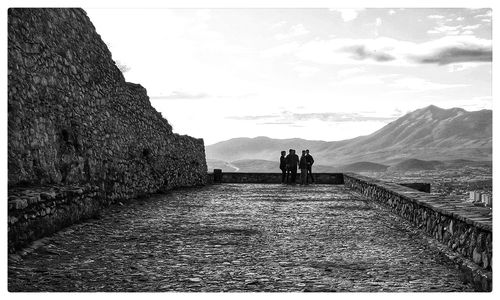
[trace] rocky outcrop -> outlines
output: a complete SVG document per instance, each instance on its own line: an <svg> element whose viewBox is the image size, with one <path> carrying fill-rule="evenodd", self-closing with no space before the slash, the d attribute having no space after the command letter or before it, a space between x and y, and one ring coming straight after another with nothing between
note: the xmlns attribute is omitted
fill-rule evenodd
<svg viewBox="0 0 500 300"><path fill-rule="evenodd" d="M107 47L82 9L21 9L8 10L8 180L9 188L55 185L64 186L69 185L86 186L86 190L95 190L100 202L105 203L178 187L200 185L206 182L206 165L203 140L174 134L171 125L151 105L145 89L139 85L125 82L123 75L115 64Z"/></svg>

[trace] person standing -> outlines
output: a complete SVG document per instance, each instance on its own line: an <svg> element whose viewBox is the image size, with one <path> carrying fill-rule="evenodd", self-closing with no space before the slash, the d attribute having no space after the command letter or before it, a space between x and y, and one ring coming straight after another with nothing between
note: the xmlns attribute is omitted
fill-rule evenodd
<svg viewBox="0 0 500 300"><path fill-rule="evenodd" d="M286 156L286 151L281 151L280 161L280 165L279 168L281 169L282 173L282 178L281 183L284 184L285 182L287 172L286 159L285 154Z"/></svg>
<svg viewBox="0 0 500 300"><path fill-rule="evenodd" d="M306 151L304 150L302 150L302 156L300 157L299 166L300 172L301 170L300 177L300 183L301 185L308 184L307 181L307 170L308 168L306 156Z"/></svg>
<svg viewBox="0 0 500 300"><path fill-rule="evenodd" d="M308 183L308 179L310 175L311 179L311 183L314 183L314 178L312 174L312 165L314 164L314 160L312 156L309 154L309 150L307 148L306 151L306 156L307 168L306 183Z"/></svg>
<svg viewBox="0 0 500 300"><path fill-rule="evenodd" d="M289 149L289 154L285 157L286 171L286 183L289 184L291 179L291 161L292 157L293 149Z"/></svg>
<svg viewBox="0 0 500 300"><path fill-rule="evenodd" d="M291 149L290 150L290 154L289 152L287 163L288 167L291 177L291 184L295 184L296 183L297 169L299 161L299 159L298 155L295 154L295 150Z"/></svg>

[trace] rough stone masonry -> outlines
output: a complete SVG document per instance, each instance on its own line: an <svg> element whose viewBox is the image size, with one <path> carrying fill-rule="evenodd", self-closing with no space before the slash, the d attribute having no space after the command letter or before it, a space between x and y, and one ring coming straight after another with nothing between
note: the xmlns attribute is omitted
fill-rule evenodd
<svg viewBox="0 0 500 300"><path fill-rule="evenodd" d="M179 187L205 184L207 171L203 140L174 134L170 125L151 105L145 89L140 85L127 82L83 9L35 9L11 8L8 12L8 174L9 196L9 248L18 247L76 221L94 215L103 205L119 200Z"/></svg>

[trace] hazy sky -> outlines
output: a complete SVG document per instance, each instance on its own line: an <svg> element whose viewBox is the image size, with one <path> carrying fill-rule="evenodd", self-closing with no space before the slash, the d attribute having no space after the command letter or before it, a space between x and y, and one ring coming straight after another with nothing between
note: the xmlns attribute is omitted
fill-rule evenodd
<svg viewBox="0 0 500 300"><path fill-rule="evenodd" d="M124 73L127 81L142 84L147 90L153 106L172 124L175 132L203 138L209 144L235 137L269 136L275 138L295 137L333 141L369 134L409 111L433 104L444 108L461 107L467 110L492 109L491 72L492 48L491 9L395 9L338 10L332 9L86 9L87 13L104 41L108 44L114 59L130 69Z"/></svg>

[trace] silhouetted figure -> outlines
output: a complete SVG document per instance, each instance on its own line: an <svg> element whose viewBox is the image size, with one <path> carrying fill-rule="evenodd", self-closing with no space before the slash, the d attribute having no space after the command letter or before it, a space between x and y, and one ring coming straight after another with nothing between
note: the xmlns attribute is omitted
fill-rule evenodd
<svg viewBox="0 0 500 300"><path fill-rule="evenodd" d="M291 172L290 163L291 156L293 152L293 149L289 149L289 154L285 156L286 173L286 182L287 184L290 183Z"/></svg>
<svg viewBox="0 0 500 300"><path fill-rule="evenodd" d="M281 151L280 162L280 166L279 166L282 172L282 183L285 183L287 171L286 160L286 151Z"/></svg>
<svg viewBox="0 0 500 300"><path fill-rule="evenodd" d="M287 183L295 184L297 172L297 168L299 161L299 156L295 154L295 150L291 149L290 148L289 153L286 157L287 171Z"/></svg>
<svg viewBox="0 0 500 300"><path fill-rule="evenodd" d="M312 174L312 165L314 164L314 160L312 156L309 154L309 150L307 148L306 153L307 170L306 183L308 183L309 175L311 178L311 183L314 183L314 178Z"/></svg>
<svg viewBox="0 0 500 300"><path fill-rule="evenodd" d="M299 166L300 171L301 169L300 178L300 183L301 185L308 184L307 181L307 170L308 168L306 156L306 151L304 150L302 150L302 156L300 157Z"/></svg>

